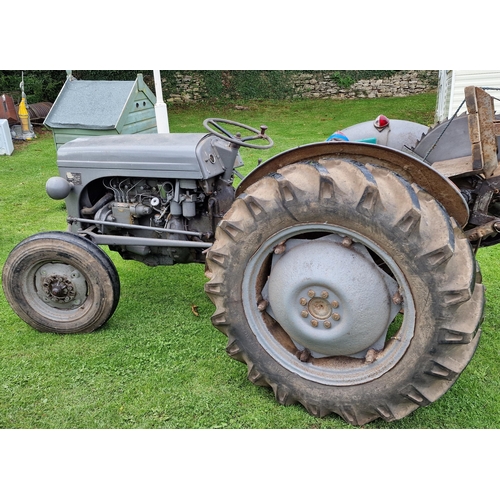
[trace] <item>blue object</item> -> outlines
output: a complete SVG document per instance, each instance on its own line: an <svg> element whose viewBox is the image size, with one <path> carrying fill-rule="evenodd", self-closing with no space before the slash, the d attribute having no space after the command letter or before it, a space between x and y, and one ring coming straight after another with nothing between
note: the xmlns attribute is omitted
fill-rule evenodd
<svg viewBox="0 0 500 500"><path fill-rule="evenodd" d="M328 137L326 141L349 141L349 139L345 135L338 131L334 133L329 137Z"/></svg>
<svg viewBox="0 0 500 500"><path fill-rule="evenodd" d="M346 136L341 132L338 131L334 133L327 139L326 140L327 142L336 141L349 141L348 137ZM359 139L353 142L360 142L364 143L377 144L377 139L375 138L368 138L364 139Z"/></svg>

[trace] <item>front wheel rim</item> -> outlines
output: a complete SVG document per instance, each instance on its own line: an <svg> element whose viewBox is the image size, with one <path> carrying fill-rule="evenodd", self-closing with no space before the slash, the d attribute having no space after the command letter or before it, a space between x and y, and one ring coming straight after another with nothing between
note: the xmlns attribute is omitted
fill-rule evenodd
<svg viewBox="0 0 500 500"><path fill-rule="evenodd" d="M343 386L361 384L378 378L395 366L404 355L412 339L415 327L415 307L410 287L401 269L392 258L378 244L358 233L339 226L323 224L304 224L290 227L276 233L265 241L249 260L244 273L242 285L242 300L246 318L259 343L281 366L303 378L326 385ZM344 354L334 355L329 352L317 353L313 351L312 356L300 357L302 344L297 341L297 332L290 332L272 317L272 303L262 306L268 293L265 286L270 267L269 260L275 249L283 248L283 242L300 238L318 240L318 233L323 237L341 239L363 247L377 255L389 269L398 286L398 293L391 300L404 310L401 326L395 335L382 346L380 350L367 349L368 353L355 357ZM318 302L314 311L321 321L331 322L329 318L323 318L324 304ZM319 283L316 291L315 282L306 286L319 294L319 298L324 288L324 283ZM331 316L334 322L336 296L331 298L330 305L333 309Z"/></svg>
<svg viewBox="0 0 500 500"><path fill-rule="evenodd" d="M84 317L92 306L93 296L93 291L88 277L84 271L71 263L61 260L49 260L34 264L27 269L21 283L23 294L29 305L36 313L50 320L65 323L73 322ZM56 288L64 288L64 293L57 293Z"/></svg>

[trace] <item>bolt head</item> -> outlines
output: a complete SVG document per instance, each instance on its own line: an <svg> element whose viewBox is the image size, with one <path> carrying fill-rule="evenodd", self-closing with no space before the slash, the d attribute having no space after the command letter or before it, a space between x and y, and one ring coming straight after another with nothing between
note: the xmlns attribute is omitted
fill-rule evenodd
<svg viewBox="0 0 500 500"><path fill-rule="evenodd" d="M274 248L274 253L278 255L284 253L286 250L285 241L284 241L280 243Z"/></svg>
<svg viewBox="0 0 500 500"><path fill-rule="evenodd" d="M307 301L308 302L306 298L301 298L300 300L300 304L303 306L307 305Z"/></svg>
<svg viewBox="0 0 500 500"><path fill-rule="evenodd" d="M311 289L311 290L308 291L308 296L312 298L313 297L315 296L315 291Z"/></svg>
<svg viewBox="0 0 500 500"><path fill-rule="evenodd" d="M350 238L348 237L344 237L342 241L342 245L347 248L348 248L353 244L353 240Z"/></svg>
<svg viewBox="0 0 500 500"><path fill-rule="evenodd" d="M334 301L331 302L331 304L332 308L337 309L339 306L339 302L334 300Z"/></svg>
<svg viewBox="0 0 500 500"><path fill-rule="evenodd" d="M325 299L328 298L329 294L327 291L322 291L321 293L321 297Z"/></svg>
<svg viewBox="0 0 500 500"><path fill-rule="evenodd" d="M395 305L399 305L403 302L403 298L399 292L395 292L397 293L392 297L392 300Z"/></svg>
<svg viewBox="0 0 500 500"><path fill-rule="evenodd" d="M336 313L333 313L332 315L332 319L335 321L339 321L340 319L340 314Z"/></svg>
<svg viewBox="0 0 500 500"><path fill-rule="evenodd" d="M258 310L261 312L265 311L269 304L268 301L264 300L263 300L259 302L257 306Z"/></svg>
<svg viewBox="0 0 500 500"><path fill-rule="evenodd" d="M318 325L318 321L314 319L311 321L311 325L314 327L317 327Z"/></svg>
<svg viewBox="0 0 500 500"><path fill-rule="evenodd" d="M324 323L324 327L328 329L331 328L331 322L329 321L325 321Z"/></svg>
<svg viewBox="0 0 500 500"><path fill-rule="evenodd" d="M304 318L307 318L309 314L308 311L304 310L301 312L301 316Z"/></svg>

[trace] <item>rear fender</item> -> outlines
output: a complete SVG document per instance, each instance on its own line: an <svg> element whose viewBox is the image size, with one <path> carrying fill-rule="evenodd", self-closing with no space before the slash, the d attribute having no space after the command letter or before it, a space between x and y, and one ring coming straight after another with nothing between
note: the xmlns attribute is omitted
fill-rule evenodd
<svg viewBox="0 0 500 500"><path fill-rule="evenodd" d="M450 215L463 227L467 224L469 217L469 209L458 188L450 181L428 165L405 153L383 146L371 144L344 142L323 142L301 146L281 153L264 162L243 179L236 191L237 197L251 185L262 178L276 172L283 167L294 163L307 162L313 162L323 157L338 157L338 159L347 159L381 166L393 171L405 178L408 182L417 184L425 190L441 203Z"/></svg>

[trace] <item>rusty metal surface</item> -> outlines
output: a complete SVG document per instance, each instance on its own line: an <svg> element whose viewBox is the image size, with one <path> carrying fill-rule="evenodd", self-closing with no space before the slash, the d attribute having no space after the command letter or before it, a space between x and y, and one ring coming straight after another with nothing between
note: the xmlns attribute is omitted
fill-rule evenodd
<svg viewBox="0 0 500 500"><path fill-rule="evenodd" d="M414 157L387 147L372 144L341 142L323 142L302 146L279 154L263 163L247 176L239 185L236 192L236 197L253 183L287 165L299 162L314 161L324 157L335 157L340 160L347 159L382 166L397 173L410 182L417 184L428 192L444 206L450 216L454 218L463 228L469 219L469 209L458 188L438 172Z"/></svg>
<svg viewBox="0 0 500 500"><path fill-rule="evenodd" d="M3 93L0 97L0 119L6 119L10 127L18 123L19 123L19 119L15 105L12 96Z"/></svg>
<svg viewBox="0 0 500 500"><path fill-rule="evenodd" d="M498 234L500 231L500 219L495 219L495 220L474 228L465 232L466 235L469 241L473 242L489 236Z"/></svg>
<svg viewBox="0 0 500 500"><path fill-rule="evenodd" d="M5 94L0 97L0 118L4 118L8 120L10 126L20 123L18 113L19 106L14 104L13 98L9 95ZM30 121L35 124L43 122L52 106L52 103L48 102L39 102L41 103L28 104L28 110Z"/></svg>
<svg viewBox="0 0 500 500"><path fill-rule="evenodd" d="M473 170L482 170L486 178L493 176L498 166L496 128L493 98L486 92L480 88L471 86L465 88L465 98L469 114L468 116L469 132L471 143L473 166Z"/></svg>
<svg viewBox="0 0 500 500"><path fill-rule="evenodd" d="M29 104L28 110L31 123L42 123L48 114L53 104L49 102L41 102L39 103Z"/></svg>

